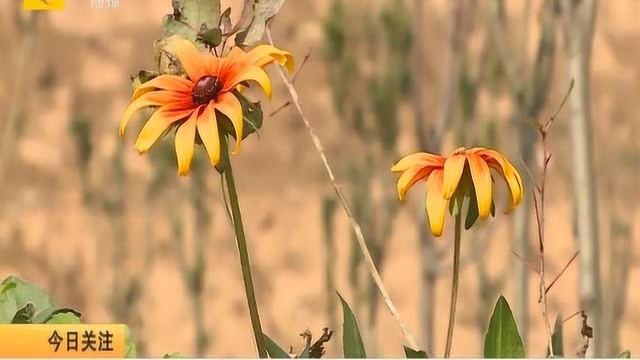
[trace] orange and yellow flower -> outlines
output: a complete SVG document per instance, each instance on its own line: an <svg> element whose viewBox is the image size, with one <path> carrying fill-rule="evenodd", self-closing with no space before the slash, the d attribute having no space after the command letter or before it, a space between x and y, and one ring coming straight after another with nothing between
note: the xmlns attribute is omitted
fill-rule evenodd
<svg viewBox="0 0 640 360"><path fill-rule="evenodd" d="M172 75L161 75L141 85L134 91L131 102L125 111L120 122L119 133L123 136L128 122L137 111L146 107L158 107L142 128L134 147L141 153L148 151L170 126L177 125L174 143L180 176L188 174L194 151L197 135L201 139L212 165L217 165L220 160L219 122L221 114L231 121L235 132L236 144L233 154L238 153L243 136L243 117L241 103L233 92L248 82L255 82L259 84L267 96L271 97L271 81L263 67L275 61L288 68L289 72L293 72L294 62L290 53L268 45L260 45L247 52L237 47L233 47L226 57L217 57L211 54L202 52L190 41L182 39L177 41L174 47L176 55L188 77Z"/></svg>
<svg viewBox="0 0 640 360"><path fill-rule="evenodd" d="M458 194L464 197L475 194L475 199L471 203L477 203L478 216L484 220L490 215L492 206L493 180L490 169L494 169L505 180L509 190L509 200L506 213L511 212L521 201L524 195L524 190L521 176L517 170L507 159L504 155L494 150L482 148L476 148L468 149L460 148L447 158L437 155L423 152L411 154L403 158L392 167L391 171L402 173L397 182L397 189L400 200L404 200L405 195L409 188L420 181L426 181L426 209L432 234L438 238L442 233L446 211L454 194Z"/></svg>

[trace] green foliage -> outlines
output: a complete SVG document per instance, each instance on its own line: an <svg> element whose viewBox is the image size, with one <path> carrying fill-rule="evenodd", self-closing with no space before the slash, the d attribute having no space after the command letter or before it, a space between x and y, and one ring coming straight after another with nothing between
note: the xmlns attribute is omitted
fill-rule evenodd
<svg viewBox="0 0 640 360"><path fill-rule="evenodd" d="M189 358L189 356L185 354L182 354L178 352L173 352L175 353L169 353L164 355L163 358Z"/></svg>
<svg viewBox="0 0 640 360"><path fill-rule="evenodd" d="M48 309L57 308L53 300L45 291L34 285L24 281L18 277L10 276L0 284L0 324L10 324L19 311L21 312L20 318L28 317L28 319L33 319Z"/></svg>
<svg viewBox="0 0 640 360"><path fill-rule="evenodd" d="M503 296L500 296L494 308L484 342L484 358L525 358L524 347L514 319L513 314L507 301Z"/></svg>
<svg viewBox="0 0 640 360"><path fill-rule="evenodd" d="M79 165L81 169L86 170L92 155L93 149L91 138L92 124L90 118L84 114L76 114L72 119L70 123L69 130L73 138L76 149L78 155Z"/></svg>
<svg viewBox="0 0 640 360"><path fill-rule="evenodd" d="M53 300L47 292L35 285L14 276L9 276L0 285L0 324L81 324L81 314L73 309L61 307L57 306ZM129 358L136 356L136 349L128 327L126 328L125 349L125 356Z"/></svg>
<svg viewBox="0 0 640 360"><path fill-rule="evenodd" d="M329 9L330 16L328 16L324 23L324 32L326 40L326 45L324 49L327 60L330 61L343 58L346 47L347 37L345 24L347 23L345 7L344 8L343 0L333 0L330 10Z"/></svg>
<svg viewBox="0 0 640 360"><path fill-rule="evenodd" d="M281 347L268 336L265 334L263 334L264 338L265 338L266 348L268 354L270 358L286 359L291 357L281 348Z"/></svg>
<svg viewBox="0 0 640 360"><path fill-rule="evenodd" d="M559 357L564 357L563 338L563 320L561 315L559 314L556 319L553 332L551 342L552 340L552 347L554 356ZM547 357L550 357L549 351L547 348Z"/></svg>
<svg viewBox="0 0 640 360"><path fill-rule="evenodd" d="M128 358L133 358L137 357L137 353L136 346L132 338L132 336L129 328L128 325L125 329L125 357Z"/></svg>
<svg viewBox="0 0 640 360"><path fill-rule="evenodd" d="M244 140L250 135L258 131L262 127L263 121L263 113L260 102L252 102L236 90L234 94L239 101L242 107L243 119L243 130L242 139ZM222 127L229 135L236 139L235 131L229 119L223 116ZM223 114L217 113L218 117Z"/></svg>
<svg viewBox="0 0 640 360"><path fill-rule="evenodd" d="M413 41L412 30L412 21L411 14L404 0L394 0L393 4L385 9L381 15L382 24L386 32L387 42L389 47L392 52L400 54L410 54Z"/></svg>
<svg viewBox="0 0 640 360"><path fill-rule="evenodd" d="M344 320L343 325L343 349L345 358L365 358L367 357L356 318L349 306L339 293L338 295L342 303Z"/></svg>
<svg viewBox="0 0 640 360"><path fill-rule="evenodd" d="M406 346L403 346L406 357L407 358L428 358L428 354L425 351L421 350L415 350Z"/></svg>
<svg viewBox="0 0 640 360"><path fill-rule="evenodd" d="M618 355L618 358L625 358L630 359L631 357L631 352L628 350L627 350L623 352Z"/></svg>
<svg viewBox="0 0 640 360"><path fill-rule="evenodd" d="M249 47L253 46L262 40L266 31L266 25L269 20L279 12L284 3L284 0L260 0L255 3L253 8L254 12L253 20L247 28L238 33L235 39L238 44ZM249 2L245 2L246 7Z"/></svg>
<svg viewBox="0 0 640 360"><path fill-rule="evenodd" d="M398 123L399 93L401 88L394 78L388 76L384 78L372 80L369 86L369 96L370 106L373 112L376 123L377 134L385 150L392 151L395 147L399 129Z"/></svg>
<svg viewBox="0 0 640 360"><path fill-rule="evenodd" d="M174 13L166 15L162 21L162 25L163 37L167 38L176 35L194 42L203 35L203 30L207 31L219 27L220 13L220 0L175 0ZM175 7L178 8L176 13Z"/></svg>

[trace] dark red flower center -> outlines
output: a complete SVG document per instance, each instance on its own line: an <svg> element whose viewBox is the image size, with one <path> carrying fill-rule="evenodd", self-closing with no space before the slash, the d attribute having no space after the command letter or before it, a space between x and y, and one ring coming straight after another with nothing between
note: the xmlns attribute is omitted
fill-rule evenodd
<svg viewBox="0 0 640 360"><path fill-rule="evenodd" d="M223 85L222 81L218 77L210 75L207 75L200 78L195 85L192 92L192 100L196 106L207 104L212 100L217 100L217 97L222 89Z"/></svg>

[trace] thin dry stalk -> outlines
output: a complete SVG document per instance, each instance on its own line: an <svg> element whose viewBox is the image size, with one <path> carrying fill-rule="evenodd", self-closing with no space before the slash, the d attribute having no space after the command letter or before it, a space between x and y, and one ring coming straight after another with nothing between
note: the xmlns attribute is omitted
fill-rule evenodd
<svg viewBox="0 0 640 360"><path fill-rule="evenodd" d="M536 182L536 186L532 191L534 203L534 207L538 229L539 251L539 287L541 308L548 339L548 348L550 356L554 356L552 341L552 331L548 315L547 294L548 290L545 284L545 234L544 230L545 226L545 202L545 191L546 175L548 170L548 166L552 156L548 146L547 139L548 132L553 122L562 108L573 88L574 83L572 81L566 95L555 114L543 125L539 124L538 129L542 137L543 161L541 179Z"/></svg>
<svg viewBox="0 0 640 360"><path fill-rule="evenodd" d="M343 209L348 217L363 255L364 259L368 266L372 277L382 296L389 310L401 329L403 335L409 346L415 349L420 349L414 338L410 333L401 318L387 291L385 286L372 258L360 226L353 215L347 200L340 187L330 166L321 142L310 122L303 111L300 99L296 89L287 76L284 69L280 66L279 73L290 94L293 102L313 142L317 152L321 159ZM267 26L266 34L270 44L274 45L273 39L269 28Z"/></svg>

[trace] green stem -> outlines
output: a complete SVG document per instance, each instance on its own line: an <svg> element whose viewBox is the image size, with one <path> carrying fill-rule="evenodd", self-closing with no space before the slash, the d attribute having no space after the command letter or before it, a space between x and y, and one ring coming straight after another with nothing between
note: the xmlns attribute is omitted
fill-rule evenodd
<svg viewBox="0 0 640 360"><path fill-rule="evenodd" d="M267 358L266 346L260 320L251 271L248 250L236 188L231 164L228 151L220 151L226 157L227 165L224 172L228 190L230 203L241 265L244 285L248 303L251 321L259 357L262 358ZM221 143L222 146L227 146L226 136Z"/></svg>
<svg viewBox="0 0 640 360"><path fill-rule="evenodd" d="M454 216L455 220L454 254L453 273L449 319L445 352L444 358L449 358L451 354L455 321L456 316L460 266L461 229L461 211L459 208Z"/></svg>

